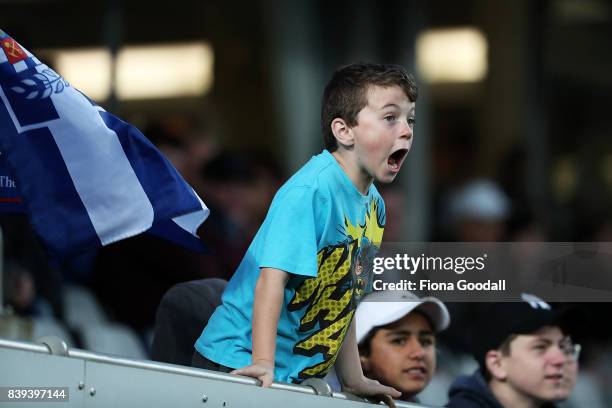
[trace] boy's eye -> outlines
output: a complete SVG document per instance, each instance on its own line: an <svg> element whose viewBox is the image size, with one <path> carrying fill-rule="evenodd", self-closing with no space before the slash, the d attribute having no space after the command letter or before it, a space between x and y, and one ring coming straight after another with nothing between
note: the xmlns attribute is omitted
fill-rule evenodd
<svg viewBox="0 0 612 408"><path fill-rule="evenodd" d="M425 347L429 347L434 345L434 338L430 337L422 337L420 340L421 346Z"/></svg>
<svg viewBox="0 0 612 408"><path fill-rule="evenodd" d="M387 121L394 121L396 118L396 116L394 115L387 115L383 118Z"/></svg>
<svg viewBox="0 0 612 408"><path fill-rule="evenodd" d="M414 127L415 123L415 118L409 118L408 121L408 123L411 128Z"/></svg>
<svg viewBox="0 0 612 408"><path fill-rule="evenodd" d="M404 337L399 337L391 340L391 344L395 345L402 346L405 344L407 339Z"/></svg>
<svg viewBox="0 0 612 408"><path fill-rule="evenodd" d="M537 344L535 345L534 345L533 349L539 352L544 352L549 347L545 344Z"/></svg>

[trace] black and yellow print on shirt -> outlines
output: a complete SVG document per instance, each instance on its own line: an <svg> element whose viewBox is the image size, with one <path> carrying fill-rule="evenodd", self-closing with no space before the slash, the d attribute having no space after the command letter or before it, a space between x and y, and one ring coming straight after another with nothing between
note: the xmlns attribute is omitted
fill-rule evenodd
<svg viewBox="0 0 612 408"><path fill-rule="evenodd" d="M345 215L343 225L339 227L345 238L340 242L322 249L318 254L317 262L318 270L317 277L304 280L296 290L295 294L288 306L289 311L305 310L298 329L302 333L311 333L306 337L294 345L293 353L310 357L322 352L323 361L300 372L299 377L303 379L314 377L323 377L333 365L351 321L357 304L362 297L371 290L373 258L381 242L384 229L384 214L377 200L373 199L367 205L363 222L354 226Z"/></svg>

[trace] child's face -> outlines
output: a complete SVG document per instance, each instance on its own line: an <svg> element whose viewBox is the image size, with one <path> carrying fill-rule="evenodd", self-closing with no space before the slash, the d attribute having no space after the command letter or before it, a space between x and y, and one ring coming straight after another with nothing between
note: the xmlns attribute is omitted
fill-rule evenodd
<svg viewBox="0 0 612 408"><path fill-rule="evenodd" d="M411 397L422 391L427 385L435 372L436 362L436 339L429 321L419 312L408 314L398 321L378 329L371 340L369 356L361 356L362 365L367 376L389 386L393 386L407 397Z"/></svg>
<svg viewBox="0 0 612 408"><path fill-rule="evenodd" d="M375 180L385 183L393 181L400 169L405 158L411 147L412 142L415 111L415 103L410 101L402 89L398 86L385 87L371 86L367 93L368 103L359 113L357 117L357 125L351 128L354 138L358 169L366 180Z"/></svg>

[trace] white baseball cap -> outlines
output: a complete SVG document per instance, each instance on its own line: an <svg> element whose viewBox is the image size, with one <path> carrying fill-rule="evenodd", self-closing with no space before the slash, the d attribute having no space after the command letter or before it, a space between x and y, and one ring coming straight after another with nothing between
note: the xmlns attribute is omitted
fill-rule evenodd
<svg viewBox="0 0 612 408"><path fill-rule="evenodd" d="M463 219L473 219L487 221L494 221L506 219L510 212L510 202L506 195L497 184L489 180L483 179L479 179L462 186L450 199L450 210L453 221L457 221Z"/></svg>
<svg viewBox="0 0 612 408"><path fill-rule="evenodd" d="M402 318L413 311L418 311L425 315L433 325L434 332L438 332L446 329L450 323L450 315L445 305L439 299L432 297L426 297L420 298L411 292L407 291L378 291L367 295L357 308L355 317L356 321L356 335L357 343L360 343L368 334L372 329L392 323Z"/></svg>

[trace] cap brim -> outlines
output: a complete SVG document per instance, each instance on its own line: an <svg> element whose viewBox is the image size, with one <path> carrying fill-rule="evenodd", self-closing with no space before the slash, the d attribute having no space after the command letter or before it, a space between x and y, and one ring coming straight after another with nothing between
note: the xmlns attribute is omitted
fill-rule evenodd
<svg viewBox="0 0 612 408"><path fill-rule="evenodd" d="M362 302L356 312L356 337L358 344L362 341L372 329L390 324L399 320L413 311L418 311L424 314L432 324L434 332L438 332L447 328L450 322L450 315L445 305L436 298L427 297L422 298L418 301L392 302L379 301L377 302Z"/></svg>
<svg viewBox="0 0 612 408"><path fill-rule="evenodd" d="M439 332L445 330L450 325L450 315L445 305L438 299L430 297L423 297L421 305L414 309L421 312L428 318L433 325L434 332Z"/></svg>

